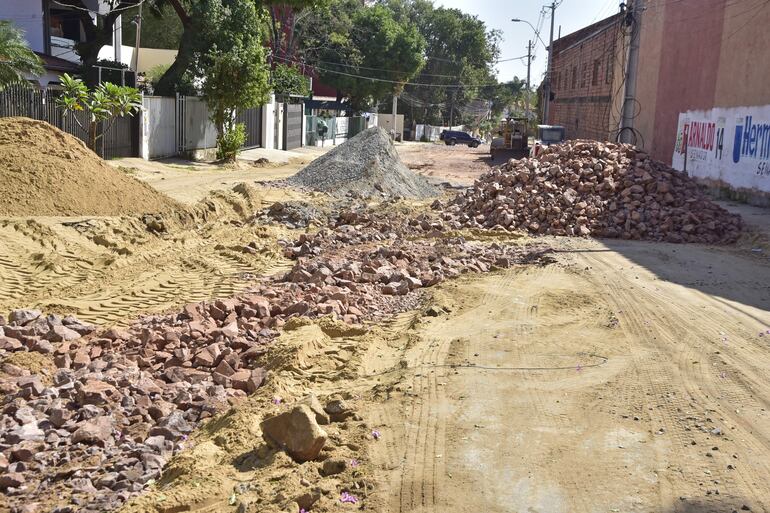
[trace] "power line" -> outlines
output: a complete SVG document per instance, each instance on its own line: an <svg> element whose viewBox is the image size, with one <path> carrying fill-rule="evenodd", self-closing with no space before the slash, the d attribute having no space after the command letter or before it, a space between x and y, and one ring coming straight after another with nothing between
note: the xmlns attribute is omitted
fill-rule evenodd
<svg viewBox="0 0 770 513"><path fill-rule="evenodd" d="M324 68L317 66L310 66L314 69L329 73L372 81L379 82L397 84L405 86L434 87L439 88L457 89L479 87L483 87L505 85L498 82L494 82L471 84L446 84L424 83L407 82L401 81L384 79L368 76L350 73ZM292 64L299 64L288 59L275 56L273 58ZM391 71L397 72L396 69Z"/></svg>

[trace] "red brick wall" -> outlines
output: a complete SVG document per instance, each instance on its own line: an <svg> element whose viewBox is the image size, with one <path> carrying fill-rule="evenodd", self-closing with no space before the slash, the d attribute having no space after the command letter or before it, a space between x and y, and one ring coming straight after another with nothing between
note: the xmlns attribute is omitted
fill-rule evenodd
<svg viewBox="0 0 770 513"><path fill-rule="evenodd" d="M589 27L581 30L586 32L578 38L568 35L554 43L553 77L552 88L556 98L551 103L548 123L565 126L567 139L585 138L589 139L606 140L615 136L610 128L611 124L616 126L619 115L613 107L612 99L614 95L613 84L617 87L615 76L616 60L623 58L622 52L623 44L620 27L621 19L616 17L608 26Z"/></svg>

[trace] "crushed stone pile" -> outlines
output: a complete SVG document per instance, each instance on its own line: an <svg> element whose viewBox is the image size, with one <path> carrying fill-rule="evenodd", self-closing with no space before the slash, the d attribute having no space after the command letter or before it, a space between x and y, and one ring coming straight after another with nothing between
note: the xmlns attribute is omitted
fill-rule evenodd
<svg viewBox="0 0 770 513"><path fill-rule="evenodd" d="M523 229L536 234L569 235L679 242L732 243L739 237L743 224L740 216L728 212L711 201L690 177L657 161L630 145L577 140L546 148L539 157L512 160L482 176L475 184L446 205L436 202L433 207L443 211L444 220L457 227L502 227L508 229Z"/></svg>
<svg viewBox="0 0 770 513"><path fill-rule="evenodd" d="M296 174L285 181L289 184L326 192L339 196L350 195L362 197L396 197L422 199L436 195L437 191L426 179L410 170L402 163L393 143L385 130L374 126L362 132L315 160Z"/></svg>
<svg viewBox="0 0 770 513"><path fill-rule="evenodd" d="M115 509L147 488L174 455L189 447L188 436L200 423L271 382L282 350L275 340L285 340L290 322L327 316L352 325L420 307L422 289L467 272L485 272L519 263L539 261L548 250L542 246L483 244L451 236L444 224L431 215L400 216L383 209L379 211L343 211L320 232L284 242L284 252L298 262L287 274L265 279L250 292L231 298L190 304L168 315L143 317L124 329L97 329L70 317L47 316L36 310L16 310L0 321L0 490L11 508L54 500L62 511L100 512ZM297 460L312 455L322 434L315 431L309 446L293 445Z"/></svg>
<svg viewBox="0 0 770 513"><path fill-rule="evenodd" d="M107 164L78 139L45 122L21 117L0 118L0 216L11 216L130 215L171 211L180 208L174 201L146 184Z"/></svg>

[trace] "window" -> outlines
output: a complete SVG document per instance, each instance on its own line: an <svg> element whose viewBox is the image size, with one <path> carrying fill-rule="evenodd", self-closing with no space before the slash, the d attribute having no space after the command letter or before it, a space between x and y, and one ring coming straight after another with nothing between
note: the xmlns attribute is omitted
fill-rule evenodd
<svg viewBox="0 0 770 513"><path fill-rule="evenodd" d="M574 89L577 87L577 66L573 66L572 69L572 75L571 88Z"/></svg>
<svg viewBox="0 0 770 513"><path fill-rule="evenodd" d="M586 86L588 68L587 63L583 63L583 64L581 72L581 88L587 87Z"/></svg>
<svg viewBox="0 0 770 513"><path fill-rule="evenodd" d="M592 83L593 86L597 86L599 81L599 72L601 64L601 61L598 59L596 59L593 66Z"/></svg>
<svg viewBox="0 0 770 513"><path fill-rule="evenodd" d="M612 80L612 66L613 64L612 55L609 55L607 59L607 64L605 70L605 82L606 84L610 84Z"/></svg>

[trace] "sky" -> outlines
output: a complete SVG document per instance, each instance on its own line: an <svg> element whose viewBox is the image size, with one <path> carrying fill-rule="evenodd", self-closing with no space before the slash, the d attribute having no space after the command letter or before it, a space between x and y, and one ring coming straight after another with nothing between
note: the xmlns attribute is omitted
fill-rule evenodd
<svg viewBox="0 0 770 513"><path fill-rule="evenodd" d="M488 28L501 30L503 34L503 41L501 45L501 60L526 55L528 39L534 38L534 30L525 23L510 22L513 17L528 21L536 27L542 5L550 4L550 0L434 0L434 4L449 8L456 8L462 11L476 16L486 24ZM554 30L554 39L558 38L559 28L561 25L561 34L566 35L582 28L594 22L618 12L620 0L562 0L556 11ZM510 80L515 76L525 80L527 67L526 59L497 63L498 78L501 82ZM532 66L531 82L534 88L539 84L545 71L547 62L547 53L543 44L538 41ZM548 44L550 28L550 15L545 17L540 35L544 43Z"/></svg>

